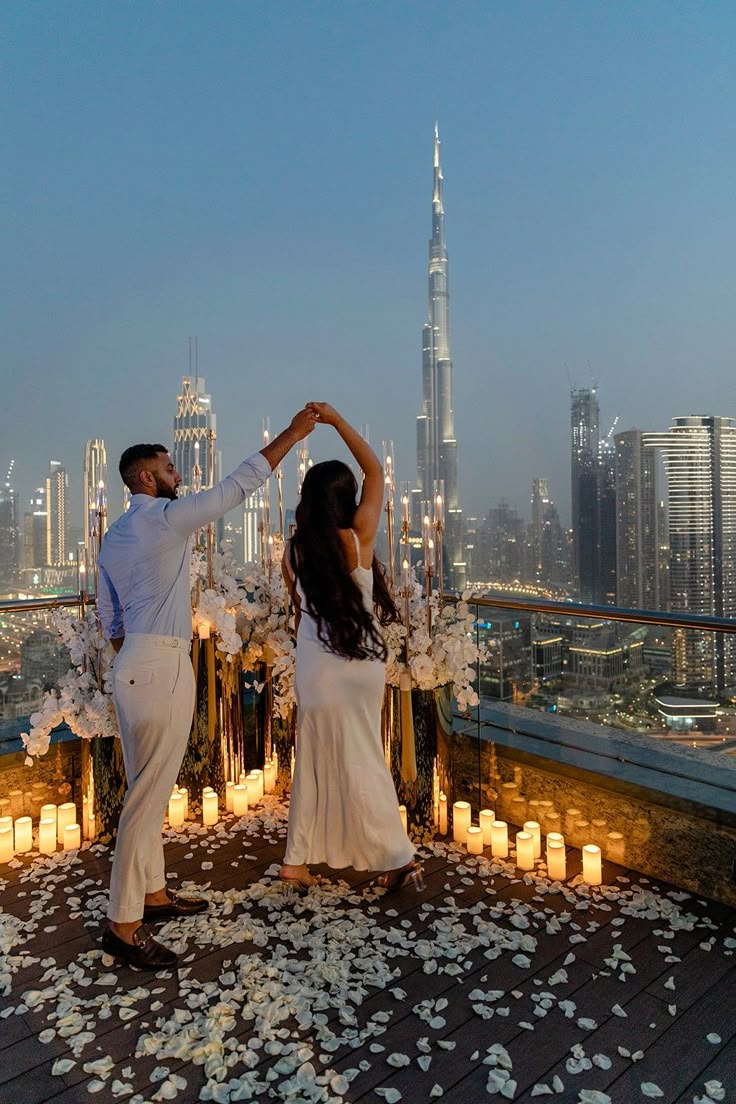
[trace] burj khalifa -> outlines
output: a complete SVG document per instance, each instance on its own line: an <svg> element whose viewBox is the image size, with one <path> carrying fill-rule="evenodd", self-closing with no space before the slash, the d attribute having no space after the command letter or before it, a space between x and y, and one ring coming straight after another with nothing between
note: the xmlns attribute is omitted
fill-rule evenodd
<svg viewBox="0 0 736 1104"><path fill-rule="evenodd" d="M417 485L414 498L430 502L435 498L438 480L444 489L446 566L449 585L461 591L465 584L466 570L463 535L463 515L458 503L457 442L455 437L452 395L452 364L449 345L449 298L448 259L445 236L443 197L443 183L438 126L435 125L434 150L434 175L432 205L432 236L429 242L428 289L428 319L422 330L422 408L417 420Z"/></svg>

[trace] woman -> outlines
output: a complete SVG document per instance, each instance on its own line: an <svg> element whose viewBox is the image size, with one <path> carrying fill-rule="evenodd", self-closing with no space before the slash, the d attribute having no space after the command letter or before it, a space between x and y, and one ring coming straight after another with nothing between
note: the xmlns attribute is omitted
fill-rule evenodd
<svg viewBox="0 0 736 1104"><path fill-rule="evenodd" d="M373 605L384 624L398 616L373 550L383 503L384 486L382 465L367 443L329 404L311 403L319 422L334 427L365 474L360 500L356 505L357 483L348 465L336 460L315 465L306 475L296 513L297 530L284 552L283 572L297 610L296 686L299 726L286 852L279 877L302 892L315 882L307 863L324 863L333 868L385 871L378 883L393 891L413 880L420 885L421 871L414 858L414 849L403 828L393 783L385 762L381 736L381 713L385 679L386 649Z"/></svg>

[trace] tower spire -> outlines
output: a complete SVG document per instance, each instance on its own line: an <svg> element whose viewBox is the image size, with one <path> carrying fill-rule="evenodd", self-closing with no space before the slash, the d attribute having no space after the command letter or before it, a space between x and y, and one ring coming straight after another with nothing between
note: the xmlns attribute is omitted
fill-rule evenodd
<svg viewBox="0 0 736 1104"><path fill-rule="evenodd" d="M434 136L432 213L432 235L429 242L428 285L428 318L423 328L422 383L422 410L417 420L417 497L429 502L435 498L435 484L441 483L445 509L450 584L460 590L464 585L465 566L463 553L462 514L458 504L457 481L457 444L455 438L452 398L452 365L449 340L449 296L448 259L445 237L443 190L439 128L435 121Z"/></svg>

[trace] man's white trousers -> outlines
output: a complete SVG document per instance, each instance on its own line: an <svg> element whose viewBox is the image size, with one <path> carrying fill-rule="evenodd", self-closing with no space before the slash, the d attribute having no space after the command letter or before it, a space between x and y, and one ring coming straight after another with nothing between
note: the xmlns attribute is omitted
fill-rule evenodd
<svg viewBox="0 0 736 1104"><path fill-rule="evenodd" d="M128 634L113 666L113 698L118 721L127 781L127 789L120 819L111 876L108 916L113 922L126 923L142 919L145 895L165 887L165 875L162 830L169 799L181 765L191 727L195 696L195 682L189 651L190 642L179 638L140 634Z"/></svg>

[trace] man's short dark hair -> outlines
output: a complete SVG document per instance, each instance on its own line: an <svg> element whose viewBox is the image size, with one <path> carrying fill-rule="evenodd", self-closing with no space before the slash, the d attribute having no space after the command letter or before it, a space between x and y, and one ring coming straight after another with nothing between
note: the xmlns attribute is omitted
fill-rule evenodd
<svg viewBox="0 0 736 1104"><path fill-rule="evenodd" d="M137 444L127 448L122 454L119 463L119 472L124 483L131 489L131 484L136 481L145 461L155 460L159 454L169 452L168 446L161 444Z"/></svg>

